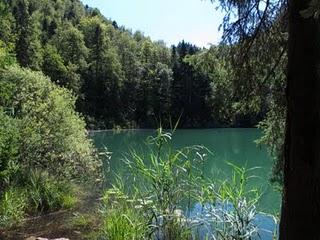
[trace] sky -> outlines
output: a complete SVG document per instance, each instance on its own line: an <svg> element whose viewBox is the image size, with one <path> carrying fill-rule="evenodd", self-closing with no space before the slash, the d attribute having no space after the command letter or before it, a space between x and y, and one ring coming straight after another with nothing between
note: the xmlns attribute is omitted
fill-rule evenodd
<svg viewBox="0 0 320 240"><path fill-rule="evenodd" d="M216 44L220 41L222 32L217 30L222 22L224 14L214 6L209 0L82 0L83 3L93 7L98 8L105 17L116 21L119 26L123 26L134 31L139 30L147 36L150 36L152 40L163 40L169 46L173 44L177 44L179 41L184 40L201 47L209 47L208 43Z"/></svg>

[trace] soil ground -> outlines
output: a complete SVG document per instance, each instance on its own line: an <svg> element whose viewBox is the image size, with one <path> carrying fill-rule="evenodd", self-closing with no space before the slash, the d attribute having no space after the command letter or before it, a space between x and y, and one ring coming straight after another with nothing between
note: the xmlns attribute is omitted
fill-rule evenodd
<svg viewBox="0 0 320 240"><path fill-rule="evenodd" d="M93 239L93 234L98 234L100 220L97 212L99 204L99 195L95 193L88 195L83 194L79 198L78 204L72 209L68 210L64 210L25 219L23 223L20 225L7 230L0 230L0 240L31 240L39 237L51 239L60 238L67 238L71 240ZM80 221L75 219L83 219Z"/></svg>

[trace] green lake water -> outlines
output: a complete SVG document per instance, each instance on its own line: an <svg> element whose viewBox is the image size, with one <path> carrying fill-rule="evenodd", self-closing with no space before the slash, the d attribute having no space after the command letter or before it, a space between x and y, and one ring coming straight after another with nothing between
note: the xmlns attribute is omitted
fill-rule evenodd
<svg viewBox="0 0 320 240"><path fill-rule="evenodd" d="M213 152L213 155L209 155L204 167L206 177L213 177L219 175L221 179L230 177L231 169L226 162L231 162L239 166L244 166L248 168L255 167L261 167L253 172L256 177L251 180L250 184L261 189L262 195L259 205L259 210L268 213L274 214L278 212L280 207L280 194L270 185L269 181L272 165L272 160L265 147L257 146L254 141L260 137L261 133L258 129L241 129L230 128L226 129L205 129L177 130L173 137L173 144L174 148L179 148L192 145L203 145ZM91 132L90 134L96 146L99 148L107 147L108 151L112 152L112 156L110 164L107 168L121 175L125 174L126 170L122 161L124 155L131 147L142 151L146 150L145 142L147 137L155 134L155 130L127 130L119 132L107 131ZM109 174L107 174L107 180L112 181Z"/></svg>

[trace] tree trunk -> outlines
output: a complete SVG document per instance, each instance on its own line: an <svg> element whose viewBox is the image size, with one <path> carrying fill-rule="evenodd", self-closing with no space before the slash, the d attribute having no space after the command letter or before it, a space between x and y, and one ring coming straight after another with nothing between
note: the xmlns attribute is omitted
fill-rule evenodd
<svg viewBox="0 0 320 240"><path fill-rule="evenodd" d="M302 17L300 11L308 8L310 0L289 0L289 45L288 54L287 99L287 123L285 144L284 183L284 189L281 220L280 225L280 240L285 240L320 239L320 127L320 29L319 19Z"/></svg>

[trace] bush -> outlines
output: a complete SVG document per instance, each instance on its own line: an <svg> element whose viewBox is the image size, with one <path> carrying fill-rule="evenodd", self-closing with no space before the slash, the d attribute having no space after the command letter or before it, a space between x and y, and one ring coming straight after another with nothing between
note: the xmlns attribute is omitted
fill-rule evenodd
<svg viewBox="0 0 320 240"><path fill-rule="evenodd" d="M87 136L85 129L85 123L75 110L75 97L67 90L57 86L41 73L13 66L0 70L0 184L1 216L2 226L6 223L10 225L20 221L26 213L46 212L74 206L76 199L72 191L72 187L68 184L71 179L97 179L100 175L100 163L91 141ZM9 186L20 186L16 189Z"/></svg>
<svg viewBox="0 0 320 240"><path fill-rule="evenodd" d="M13 225L21 222L25 216L25 211L28 203L26 193L23 189L17 188L12 188L14 187L10 188L5 192L4 193L0 199L0 227L9 227Z"/></svg>
<svg viewBox="0 0 320 240"><path fill-rule="evenodd" d="M93 145L87 136L85 129L85 124L83 120L75 110L75 97L67 90L57 86L41 73L32 71L15 66L2 70L0 76L1 80L0 89L0 101L1 105L14 109L14 118L19 120L18 130L20 137L18 152L19 152L19 162L23 169L35 168L44 169L52 175L59 177L65 177L69 178L83 176L95 176L99 173L100 163L95 154Z"/></svg>
<svg viewBox="0 0 320 240"><path fill-rule="evenodd" d="M14 64L16 60L15 59L14 54L12 54L12 46L7 46L0 38L0 68L3 68L10 65ZM1 28L0 32L2 30Z"/></svg>

